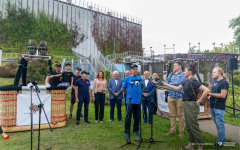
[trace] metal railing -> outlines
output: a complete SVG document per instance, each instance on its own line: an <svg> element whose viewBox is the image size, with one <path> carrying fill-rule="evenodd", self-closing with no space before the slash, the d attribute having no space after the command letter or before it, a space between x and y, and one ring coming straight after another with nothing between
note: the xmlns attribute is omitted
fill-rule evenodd
<svg viewBox="0 0 240 150"><path fill-rule="evenodd" d="M20 53L2 53L2 57L5 58L20 58ZM63 59L77 59L77 57L75 56L66 56L52 55L53 57L57 57Z"/></svg>
<svg viewBox="0 0 240 150"><path fill-rule="evenodd" d="M119 54L113 54L106 56L107 59L111 61L115 61L118 58L122 58L123 60L123 62L127 62L128 60L126 59L131 59L128 61L132 62L160 62L164 61L164 56L161 57L149 54L142 53L138 52L129 51Z"/></svg>

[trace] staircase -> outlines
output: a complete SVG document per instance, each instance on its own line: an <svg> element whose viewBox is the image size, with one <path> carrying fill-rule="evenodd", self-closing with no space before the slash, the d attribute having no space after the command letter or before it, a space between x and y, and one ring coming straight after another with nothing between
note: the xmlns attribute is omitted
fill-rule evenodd
<svg viewBox="0 0 240 150"><path fill-rule="evenodd" d="M63 59L62 64L63 67L62 68L61 72L65 71L65 64L70 63L71 65L71 69L73 70L71 70L75 75L75 69L78 67L80 67L82 71L86 71L90 73L88 76L88 78L90 81L94 81L96 75L96 71L95 70L90 63L86 58L82 58L80 59Z"/></svg>

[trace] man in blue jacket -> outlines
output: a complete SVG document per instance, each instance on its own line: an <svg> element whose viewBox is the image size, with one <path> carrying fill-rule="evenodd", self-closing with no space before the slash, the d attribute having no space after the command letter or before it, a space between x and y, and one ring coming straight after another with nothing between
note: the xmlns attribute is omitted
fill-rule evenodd
<svg viewBox="0 0 240 150"><path fill-rule="evenodd" d="M148 78L149 78L150 74L148 71L145 71L144 74L144 78L143 82L144 86L144 90L142 92L142 103L143 117L144 123L147 123L147 114L146 110L148 107L149 117L149 124L153 123L152 122L152 102L154 98L154 93L156 92L156 88L154 84L150 82Z"/></svg>
<svg viewBox="0 0 240 150"><path fill-rule="evenodd" d="M113 73L113 77L115 78L109 80L108 87L109 91L110 107L111 108L110 111L110 122L109 120L110 124L114 119L114 113L115 103L117 103L118 120L118 121L122 122L122 116L121 107L122 103L123 95L121 88L123 83L123 80L118 78L119 77L119 73L118 71L114 71Z"/></svg>

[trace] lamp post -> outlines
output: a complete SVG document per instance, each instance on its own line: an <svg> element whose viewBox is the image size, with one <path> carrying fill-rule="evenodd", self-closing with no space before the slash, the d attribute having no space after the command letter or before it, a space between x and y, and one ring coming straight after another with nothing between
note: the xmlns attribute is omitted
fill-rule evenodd
<svg viewBox="0 0 240 150"><path fill-rule="evenodd" d="M211 44L213 45L213 50L215 50L215 42Z"/></svg>
<svg viewBox="0 0 240 150"><path fill-rule="evenodd" d="M200 53L200 42L198 42L199 51Z"/></svg>
<svg viewBox="0 0 240 150"><path fill-rule="evenodd" d="M219 44L221 45L221 48L223 54L223 43Z"/></svg>

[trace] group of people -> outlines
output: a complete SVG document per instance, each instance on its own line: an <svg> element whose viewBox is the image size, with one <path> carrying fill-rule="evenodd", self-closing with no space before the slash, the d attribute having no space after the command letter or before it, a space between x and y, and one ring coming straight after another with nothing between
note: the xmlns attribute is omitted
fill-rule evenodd
<svg viewBox="0 0 240 150"><path fill-rule="evenodd" d="M131 66L131 70L126 71L124 80L119 78L119 72L115 71L113 73L113 78L106 82L104 71L97 72L96 79L94 80L92 93L90 89L90 82L87 78L88 73L85 71L81 71L80 67L75 69L75 76L71 71L71 64L65 64L65 72L61 73L61 64L56 64L54 72L46 78L46 84L53 86L65 85L72 89L70 112L69 118L72 118L73 107L75 102L78 103L76 124L80 125L80 117L84 117L86 123L90 123L88 116L89 103L90 101L94 102L95 110L95 122L103 123L105 102L105 94L107 90L109 91L110 107L110 118L109 122L113 122L114 118L114 113L115 103L117 106L117 117L119 122L122 122L122 112L121 108L122 104L122 99L125 99L126 112L125 125L125 137L129 137L131 120L133 115L134 120L133 131L136 136L140 137L139 130L139 122L141 114L141 108L142 106L143 118L144 123L152 124L152 116L157 112L157 103L156 88L158 76L155 72L150 79L150 72L145 71L143 77L138 76L138 67L135 63ZM167 100L170 113L170 118L171 124L170 131L165 134L167 135L176 134L176 129L177 117L179 120L179 136L184 137L184 124L188 132L189 140L189 144L181 149L193 149L193 143L198 143L198 148L199 150L203 149L203 140L199 126L198 121L199 107L202 100L206 97L208 97L210 102L210 111L218 131L218 138L215 145L217 147L222 146L225 138L224 116L229 85L225 78L223 69L218 67L214 68L212 72L212 77L217 80L213 83L211 91L194 78L197 71L196 68L196 63L192 63L185 68L184 73L182 69L183 66L181 61L176 61L173 67L173 71L162 84L168 88L168 96ZM199 89L203 91L202 96L197 100L196 94ZM84 116L82 114L82 106L84 103ZM140 100L142 105L140 107Z"/></svg>
<svg viewBox="0 0 240 150"><path fill-rule="evenodd" d="M78 68L75 69L75 74L71 73L71 64L65 64L65 71L61 74L61 64L55 64L55 71L48 75L45 81L47 86L66 86L71 90L71 102L69 119L72 119L73 106L76 101L78 104L76 122L78 126L80 123L80 117L84 117L85 123L91 123L88 118L89 101L94 102L95 110L95 122L103 123L104 116L105 98L106 91L109 90L110 108L110 123L114 121L114 113L115 103L117 106L117 113L118 121L122 123L122 112L121 108L122 104L122 99L125 99L126 112L125 125L125 137L129 137L131 120L132 115L134 119L133 130L136 136L140 137L139 130L139 122L141 114L141 108L142 106L143 118L144 123L152 124L152 116L157 112L157 103L156 88L158 76L155 72L150 79L150 73L147 71L144 72L144 79L138 75L138 67L135 63L131 66L131 70L126 71L124 80L119 78L119 72L115 71L113 73L113 78L107 82L103 71L97 72L96 79L94 80L92 93L90 87L90 82L87 78L89 73ZM197 143L199 150L203 150L203 139L199 127L198 120L199 108L200 104L204 98L208 97L210 104L210 112L213 120L216 125L218 133L218 138L215 145L217 147L221 147L225 141L225 134L224 117L228 92L229 84L225 78L223 69L218 67L214 68L212 72L212 76L215 80L210 90L193 77L197 72L196 67L196 63L192 63L186 67L184 73L182 69L183 66L181 61L176 61L173 67L173 71L162 84L166 87L168 87L168 105L170 113L170 118L171 124L170 131L165 134L167 135L176 134L176 129L177 117L179 120L179 136L184 137L184 122L189 136L189 144L181 149L193 149L193 143ZM0 133L6 140L10 136L3 132L0 125ZM197 99L196 94L200 88L203 92L201 97ZM82 114L82 106L84 103L84 116Z"/></svg>
<svg viewBox="0 0 240 150"><path fill-rule="evenodd" d="M201 150L203 149L203 139L199 127L198 120L199 108L200 104L204 98L208 97L210 104L210 112L213 120L216 126L218 133L218 138L215 144L216 147L222 147L225 140L225 135L224 116L226 105L226 101L228 93L229 84L226 79L223 69L219 67L214 68L212 72L212 78L217 79L212 85L211 90L204 86L199 83L200 82L193 77L197 73L196 67L196 63L192 63L185 68L185 72L181 71L183 66L181 61L175 61L173 68L173 73L171 73L163 84L163 85L168 87L168 105L170 113L171 126L170 130L166 135L174 134L176 131L176 118L179 118L179 135L180 137L184 136L184 119L185 121L185 125L188 132L189 140L189 144L181 149L193 149L193 143L198 143L198 149ZM196 93L199 89L203 91L201 97L197 99Z"/></svg>

